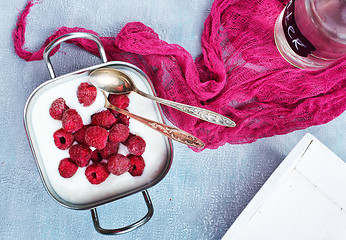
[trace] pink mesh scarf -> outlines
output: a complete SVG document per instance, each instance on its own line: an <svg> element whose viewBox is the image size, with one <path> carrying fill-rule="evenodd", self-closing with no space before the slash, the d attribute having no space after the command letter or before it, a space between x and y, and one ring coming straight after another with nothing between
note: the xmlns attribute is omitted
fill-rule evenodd
<svg viewBox="0 0 346 240"><path fill-rule="evenodd" d="M287 133L314 125L324 124L340 115L346 108L346 90L345 57L326 70L313 71L301 70L293 67L284 60L276 49L273 36L273 28L276 18L288 0L247 0L215 0L205 22L202 37L202 55L195 60L182 46L163 42L152 29L139 22L127 23L116 37L100 37L105 47L109 60L115 60L129 62L141 68L152 81L158 96L164 98L209 109L229 117L237 123L236 128L228 128L203 121L168 107L163 107L164 114L174 125L191 133L202 139L206 144L206 148L214 149L227 143L234 144L250 143L262 138ZM87 29L62 27L47 39L39 51L31 52L24 50L26 18L34 3L29 0L27 6L19 16L17 25L13 32L15 50L18 55L27 61L41 60L44 48L51 40L66 33L78 31L96 33ZM78 39L70 41L98 56L97 46L87 40Z"/></svg>

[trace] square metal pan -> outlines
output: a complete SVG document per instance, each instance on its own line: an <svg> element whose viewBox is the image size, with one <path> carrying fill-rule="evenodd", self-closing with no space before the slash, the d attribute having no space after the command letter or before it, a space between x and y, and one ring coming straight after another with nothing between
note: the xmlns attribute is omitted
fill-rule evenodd
<svg viewBox="0 0 346 240"><path fill-rule="evenodd" d="M38 131L45 131L45 128L37 129L34 128L32 120L33 118L32 113L36 103L40 98L44 92L60 84L72 81L78 81L78 78L85 78L92 71L99 68L109 67L132 72L138 76L143 82L147 86L147 90L149 90L149 94L155 94L153 87L146 75L138 68L128 63L112 61L114 62L109 62L84 69L68 74L52 79L40 85L29 97L25 106L24 115L24 121L25 127L32 151L41 177L45 187L51 197L64 206L73 209L88 209L93 208L111 201L113 201L141 191L149 188L161 181L168 171L172 161L172 147L171 140L165 137L164 138L167 151L167 159L165 159L165 165L161 173L156 176L146 184L137 188L129 190L95 202L82 204L74 204L60 197L52 186L48 177L42 156L40 147L36 137L39 133ZM157 103L152 103L155 105L157 121L162 123L164 122L161 110Z"/></svg>
<svg viewBox="0 0 346 240"><path fill-rule="evenodd" d="M80 210L84 210L91 209L92 217L96 230L103 234L118 234L130 231L146 223L151 217L153 213L153 207L147 189L154 186L163 179L168 172L172 163L173 153L172 144L171 140L164 136L162 137L165 148L165 157L161 166L160 170L143 184L97 200L85 203L74 203L60 196L52 185L45 164L45 160L43 156L37 136L45 131L45 122L42 122L42 126L37 127L37 123L34 127L33 120L36 116L36 123L38 116L33 114L33 110L38 102L43 101L42 96L45 92L53 89L61 84L77 81L82 78L86 78L91 71L100 68L115 68L136 75L146 89L147 93L155 95L155 91L149 79L144 72L134 65L124 62L117 61L107 62L106 56L102 45L97 37L93 35L85 33L70 33L53 40L53 42L47 46L44 55L48 69L52 79L45 82L36 88L29 97L26 103L24 111L24 124L29 143L36 163L37 168L45 188L50 196L57 202L63 206L71 209ZM101 57L105 63L93 66L64 75L63 76L55 77L54 71L49 59L49 54L51 50L59 44L73 38L86 38L95 41L99 48ZM96 210L96 207L128 196L142 191L142 193L148 208L148 212L143 218L136 222L123 228L113 229L104 229L100 226ZM155 110L156 117L155 121L164 123L162 111L159 105L153 102L153 106ZM99 91L97 95L102 95ZM53 144L53 136L51 136Z"/></svg>

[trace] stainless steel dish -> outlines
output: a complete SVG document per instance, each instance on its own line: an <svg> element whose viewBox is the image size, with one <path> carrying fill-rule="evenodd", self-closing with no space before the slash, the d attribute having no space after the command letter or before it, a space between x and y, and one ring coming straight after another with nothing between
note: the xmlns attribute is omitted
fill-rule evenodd
<svg viewBox="0 0 346 240"><path fill-rule="evenodd" d="M54 174L51 174L50 167L47 163L47 157L55 157L54 153L43 149L44 144L41 142L47 140L44 136L47 124L42 116L37 116L37 109L42 105L47 104L45 97L49 93L62 86L67 86L87 77L92 70L105 67L114 68L133 74L147 90L149 94L155 94L154 88L145 73L135 66L129 63L117 61L107 62L106 54L102 45L98 38L94 35L86 33L72 33L60 37L51 42L45 49L44 56L50 75L52 79L44 83L37 87L27 100L24 111L24 125L37 167L39 173L45 188L51 197L60 204L65 207L78 210L91 210L93 222L96 230L103 234L121 234L132 230L144 224L150 219L153 214L153 206L148 193L147 189L153 186L162 180L169 171L172 162L173 154L172 143L167 137L161 136L163 149L161 148L163 158L160 159L160 168L147 180L142 183L134 184L134 187L128 187L118 191L110 196L101 197L100 199L83 202L74 202L58 193L59 191L55 184ZM49 57L51 50L61 43L74 38L85 38L94 41L97 45L99 49L101 58L104 63L80 70L58 77L56 77L51 63ZM114 229L103 229L100 225L96 207L128 196L141 192L146 203L148 210L145 216L138 221L125 227ZM162 112L160 106L155 103L151 103L155 112L155 120L159 122L164 123ZM102 104L99 108L103 108Z"/></svg>

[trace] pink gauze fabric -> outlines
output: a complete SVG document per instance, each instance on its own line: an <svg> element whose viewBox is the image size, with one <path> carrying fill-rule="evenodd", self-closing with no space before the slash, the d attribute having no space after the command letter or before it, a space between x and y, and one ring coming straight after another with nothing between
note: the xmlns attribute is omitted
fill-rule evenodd
<svg viewBox="0 0 346 240"><path fill-rule="evenodd" d="M214 149L227 143L234 144L250 143L262 138L286 133L316 125L327 123L345 111L346 107L346 90L345 57L327 69L316 71L301 70L292 66L283 59L276 48L273 35L273 29L276 18L288 1L274 0L215 0L204 24L204 30L201 38L202 48L202 55L195 60L185 49L180 46L162 41L152 29L139 22L127 23L115 37L100 37L106 51L108 59L129 62L141 68L150 78L159 97L212 110L233 119L238 125L233 129L206 122L171 108L163 106L164 114L174 125L191 133L203 140L206 144L206 148ZM39 51L31 52L24 50L26 18L34 3L29 0L26 7L20 14L13 35L15 50L18 55L27 61L41 60L44 47L55 38L64 34L78 31L96 33L82 28L72 28L62 27L47 39ZM95 44L87 40L78 39L69 41L98 56L98 50ZM58 51L57 47L51 55Z"/></svg>

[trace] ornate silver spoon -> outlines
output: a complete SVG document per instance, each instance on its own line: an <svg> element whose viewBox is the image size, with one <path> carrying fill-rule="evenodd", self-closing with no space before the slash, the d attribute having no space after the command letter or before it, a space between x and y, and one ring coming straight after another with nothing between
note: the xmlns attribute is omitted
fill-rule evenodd
<svg viewBox="0 0 346 240"><path fill-rule="evenodd" d="M205 146L204 142L199 139L196 137L180 129L166 125L165 124L150 120L140 116L136 115L125 110L119 108L111 104L108 99L104 91L102 91L103 94L105 99L105 103L104 107L107 108L112 109L118 112L134 119L140 122L161 133L169 138L187 145L190 146L199 148L203 148Z"/></svg>
<svg viewBox="0 0 346 240"><path fill-rule="evenodd" d="M89 76L90 81L93 85L102 90L109 93L114 94L124 94L128 93L132 91L152 100L179 110L186 113L201 119L212 123L221 125L229 127L235 127L236 125L232 120L222 115L209 110L197 107L175 102L164 99L154 96L148 94L138 89L135 85L131 78L125 73L119 70L111 68L100 68L91 72Z"/></svg>

